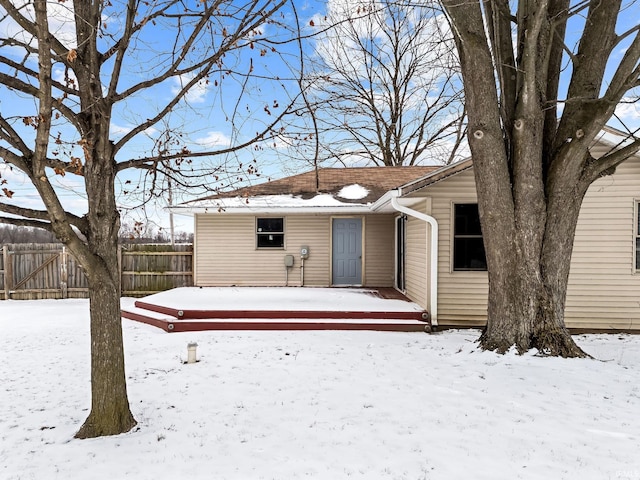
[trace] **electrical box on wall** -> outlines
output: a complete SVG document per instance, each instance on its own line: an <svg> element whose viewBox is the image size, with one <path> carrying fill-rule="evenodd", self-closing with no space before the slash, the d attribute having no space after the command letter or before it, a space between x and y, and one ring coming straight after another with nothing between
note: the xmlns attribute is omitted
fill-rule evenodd
<svg viewBox="0 0 640 480"><path fill-rule="evenodd" d="M300 254L302 259L307 259L309 256L309 247L307 246L302 246L300 250Z"/></svg>
<svg viewBox="0 0 640 480"><path fill-rule="evenodd" d="M294 256L292 255L285 255L284 260L285 267L293 267L294 265Z"/></svg>

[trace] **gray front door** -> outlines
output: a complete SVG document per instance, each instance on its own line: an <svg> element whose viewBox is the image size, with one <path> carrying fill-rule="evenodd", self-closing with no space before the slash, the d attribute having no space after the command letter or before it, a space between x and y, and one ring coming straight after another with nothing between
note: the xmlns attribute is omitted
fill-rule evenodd
<svg viewBox="0 0 640 480"><path fill-rule="evenodd" d="M337 218L333 219L332 232L332 281L333 285L362 285L362 218Z"/></svg>

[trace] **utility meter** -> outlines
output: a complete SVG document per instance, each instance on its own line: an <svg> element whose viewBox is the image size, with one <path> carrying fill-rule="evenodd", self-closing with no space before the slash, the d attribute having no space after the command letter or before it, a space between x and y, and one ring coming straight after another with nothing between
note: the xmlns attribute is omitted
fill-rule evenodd
<svg viewBox="0 0 640 480"><path fill-rule="evenodd" d="M300 252L301 258L303 259L307 259L309 256L309 247L307 246L302 246Z"/></svg>

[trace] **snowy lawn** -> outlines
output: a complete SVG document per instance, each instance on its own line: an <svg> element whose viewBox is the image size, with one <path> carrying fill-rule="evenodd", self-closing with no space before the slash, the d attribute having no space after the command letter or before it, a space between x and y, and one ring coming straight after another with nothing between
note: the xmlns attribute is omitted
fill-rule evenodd
<svg viewBox="0 0 640 480"><path fill-rule="evenodd" d="M140 424L134 431L115 437L76 441L73 436L88 413L90 396L89 365L88 302L84 300L44 301L0 301L0 480L44 479L306 479L640 479L640 335L580 335L577 342L599 360L570 360L478 352L475 345L478 331L449 331L437 334L366 332L204 332L168 334L151 326L123 320L129 393L133 413ZM187 342L198 341L198 364L184 364Z"/></svg>

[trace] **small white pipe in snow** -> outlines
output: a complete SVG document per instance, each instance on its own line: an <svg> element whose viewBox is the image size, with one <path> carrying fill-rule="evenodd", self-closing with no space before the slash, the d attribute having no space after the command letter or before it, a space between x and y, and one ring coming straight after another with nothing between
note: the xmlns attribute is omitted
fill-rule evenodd
<svg viewBox="0 0 640 480"><path fill-rule="evenodd" d="M188 363L196 363L197 361L196 355L196 351L198 344L195 342L190 342L187 346L188 353L187 362Z"/></svg>

